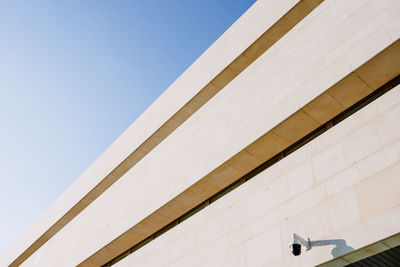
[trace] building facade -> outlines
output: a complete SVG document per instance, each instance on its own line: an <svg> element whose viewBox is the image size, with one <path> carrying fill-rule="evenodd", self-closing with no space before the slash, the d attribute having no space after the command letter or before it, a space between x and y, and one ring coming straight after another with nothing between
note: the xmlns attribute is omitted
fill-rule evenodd
<svg viewBox="0 0 400 267"><path fill-rule="evenodd" d="M117 266L361 266L372 262L378 266L398 266L400 238L400 16L400 0L259 0L168 88L75 182L0 259L1 266ZM311 249L306 252L305 245L300 256L293 256L290 247L294 233L311 240Z"/></svg>

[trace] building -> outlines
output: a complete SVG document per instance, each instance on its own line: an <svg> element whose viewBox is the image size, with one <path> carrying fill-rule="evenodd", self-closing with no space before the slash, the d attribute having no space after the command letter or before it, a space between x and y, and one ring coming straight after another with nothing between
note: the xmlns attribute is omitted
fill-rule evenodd
<svg viewBox="0 0 400 267"><path fill-rule="evenodd" d="M118 266L368 266L399 266L400 224L400 66L400 0L259 0L197 60L114 142L0 259L3 266ZM312 249L294 257L290 249L293 233L311 239Z"/></svg>

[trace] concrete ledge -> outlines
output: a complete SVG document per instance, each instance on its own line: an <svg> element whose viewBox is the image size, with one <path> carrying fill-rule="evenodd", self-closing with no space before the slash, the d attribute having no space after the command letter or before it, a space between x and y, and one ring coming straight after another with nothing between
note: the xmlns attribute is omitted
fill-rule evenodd
<svg viewBox="0 0 400 267"><path fill-rule="evenodd" d="M295 133L288 133L296 123L310 129L319 123L323 118L314 118L302 109L337 83L356 71L366 62L391 45L397 40L399 34L389 35L385 25L393 25L393 17L370 6L377 1L336 1L330 0L323 3L247 68L194 114L90 205L85 209L28 259L23 265L30 266L67 266L78 265L87 260L88 255L92 255L108 257L135 241L136 234L129 235L130 229L135 228L138 236L153 232L158 225L185 211L188 206L195 204L199 196L208 194L207 190L215 184L206 183L209 175L223 166L222 171L228 170L229 174L220 180L216 172L214 181L221 186L247 170L246 160L255 165L260 163L261 159L244 149L267 133L276 128L273 136L284 143L296 139ZM201 185L195 195L187 191L193 185ZM159 216L154 221L145 219L156 211ZM184 201L170 201L180 195L187 197ZM337 16L337 10L347 12L345 16ZM162 214L158 212L164 205L169 207ZM237 154L245 160L233 160ZM117 237L125 242L112 242ZM296 113L297 120L289 118ZM287 119L288 125L279 125ZM389 2L380 1L381 7ZM98 252L104 250L111 251L104 254ZM393 69L382 69L384 73ZM63 240L71 240L67 245ZM393 59L399 62L394 53Z"/></svg>
<svg viewBox="0 0 400 267"><path fill-rule="evenodd" d="M375 11L368 1L352 2L326 1L248 67L148 154L64 227L28 259L23 265L30 266L70 266L84 263L96 265L135 241L136 236L140 238L154 232L161 225L175 217L217 188L221 188L246 172L249 166L256 166L262 162L265 156L262 147L269 149L268 143L286 146L296 139L297 126L302 134L322 123L330 114L338 111L354 99L351 93L349 97L346 90L334 90L329 94L323 95L339 81L344 81L339 89L348 84L357 83L359 88L355 94L362 98L366 84L369 90L375 90L356 73L362 65L391 44L394 51L398 51L398 44L393 44L400 34L385 31L384 20L389 26L394 25L391 17ZM339 2L349 14L338 18L332 12L338 9ZM395 69L384 69L380 71L390 73L398 70L396 63L389 61ZM327 114L316 113L317 108L327 108ZM390 56L399 63L397 52ZM369 67L377 66L385 60L379 60ZM258 146L248 147L256 141L260 141ZM270 133L268 138L262 139L265 134ZM86 256L93 254L89 261ZM67 245L63 240L71 240ZM382 5L388 2L380 1Z"/></svg>
<svg viewBox="0 0 400 267"><path fill-rule="evenodd" d="M379 253L389 249L400 245L400 234L396 234L370 245L360 248L353 252L351 252L342 256L322 264L318 265L318 267L330 267L341 266L351 264Z"/></svg>

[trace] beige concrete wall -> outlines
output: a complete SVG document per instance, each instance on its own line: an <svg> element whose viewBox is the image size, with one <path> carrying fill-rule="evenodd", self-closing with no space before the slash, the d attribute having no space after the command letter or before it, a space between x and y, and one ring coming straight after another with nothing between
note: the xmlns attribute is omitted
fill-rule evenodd
<svg viewBox="0 0 400 267"><path fill-rule="evenodd" d="M357 249L400 232L400 126L399 122L400 110L400 85L282 160L180 224L119 262L114 266L305 266L313 266L331 259L334 245L316 247L298 257L292 257L288 246L293 232L315 240L343 239L349 247ZM343 261L335 266L342 266L347 263ZM339 250L337 256L346 250Z"/></svg>
<svg viewBox="0 0 400 267"><path fill-rule="evenodd" d="M1 256L0 261L9 263L20 254L44 233L65 214L129 155L133 151L140 145L216 76L290 9L297 4L300 0L259 0L236 22L197 60L126 130L73 184L34 224L5 254Z"/></svg>
<svg viewBox="0 0 400 267"><path fill-rule="evenodd" d="M234 80L134 167L121 179L95 201L25 262L22 266L72 266L78 264L107 244L181 192L212 170L276 125L396 40L400 33L394 25L399 16L391 11L399 8L399 2L386 0L362 1L337 1L331 0L325 2Z"/></svg>

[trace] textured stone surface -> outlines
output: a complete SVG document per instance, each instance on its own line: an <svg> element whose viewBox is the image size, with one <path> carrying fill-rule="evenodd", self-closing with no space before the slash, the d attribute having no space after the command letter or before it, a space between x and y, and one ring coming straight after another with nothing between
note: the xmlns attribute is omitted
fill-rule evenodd
<svg viewBox="0 0 400 267"><path fill-rule="evenodd" d="M121 165L98 190L107 189L85 209L56 234L35 252L21 266L98 266L145 238L302 137L400 73L400 33L396 30L399 2L386 0L360 0L354 1L326 0L299 23L301 17L321 1L306 0L283 16L297 1L264 1L258 2L219 40L172 86L179 89L170 89L141 117L113 145L73 186L0 261L7 265L80 199L139 144L143 144L143 153ZM318 248L295 260L289 254L287 247L292 231L318 239L345 239L351 247L358 248L391 234L398 228L399 202L398 164L400 155L399 134L399 88L397 88L289 156L194 216L120 262L120 266L143 265L179 265L183 266L237 264L279 266L307 266L328 260L332 249L326 246ZM255 39L278 19L283 24L270 30L271 38L279 39L262 54L260 46L248 51L249 41ZM164 120L156 115L176 112L181 104L187 106L177 122L171 121L152 139L142 143ZM208 85L210 79L219 73L217 69L230 63L243 50L247 52L235 60L225 76ZM385 228L365 238L359 236L386 221ZM228 84L226 79L238 74L240 68L256 60ZM196 103L187 101L202 88ZM271 255L262 254L264 247L271 248ZM386 190L389 195L386 202L380 198ZM298 23L285 36L281 33ZM216 67L206 69L212 59ZM375 187L377 191L370 195L368 190ZM147 129L135 138L135 132ZM221 87L226 86L207 102ZM172 133L163 139L172 128Z"/></svg>
<svg viewBox="0 0 400 267"><path fill-rule="evenodd" d="M394 111L399 117L400 97L400 85L371 104L356 113L275 165L288 166L290 161L303 160L290 169L278 173L272 168L273 179L270 178L270 169L266 169L251 180L231 192L229 197L223 197L141 249L122 260L116 266L132 266L136 265L157 266L180 266L186 262L192 266L241 266L313 266L332 259L332 253L348 253L347 246L357 249L398 233L400 217L400 156L397 152L390 163L379 153L394 147L400 137L400 128L391 133L393 139L383 138L385 129L376 135L367 130L371 125L380 124ZM346 144L345 139L359 134L364 131L372 136L364 141L363 146L369 148L372 144L375 149L361 149L361 154L356 161L337 155L326 157L325 152L334 147ZM288 246L293 232L315 240L345 240L346 245L335 249L335 244L316 247L298 257L294 257L290 254ZM323 266L341 266L399 244L400 238L394 237L384 242L339 259ZM311 170L309 166L317 160L319 166L329 166L335 157L343 157L342 165L336 165L336 173L324 179L317 179L319 174ZM276 200L282 192L282 188L272 185L278 181L284 180L289 192L289 198L281 202ZM357 167L365 162L369 162L372 157L375 168L367 172ZM154 259L149 255L156 255L159 251L174 252L174 258L164 257ZM369 117L362 125L356 123L360 116ZM325 140L338 133L339 138L332 142ZM237 262L232 263L232 250L238 252L234 256ZM308 147L312 147L315 154L308 154ZM373 145L376 140L381 140L378 146ZM191 240L194 243L187 247ZM315 146L316 143L325 145ZM189 239L184 242L186 235ZM378 104L382 109L377 109Z"/></svg>

